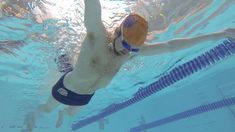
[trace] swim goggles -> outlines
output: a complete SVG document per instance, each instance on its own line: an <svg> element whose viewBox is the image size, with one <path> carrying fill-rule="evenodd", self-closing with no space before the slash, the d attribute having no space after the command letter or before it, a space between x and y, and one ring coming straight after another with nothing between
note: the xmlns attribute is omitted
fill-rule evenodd
<svg viewBox="0 0 235 132"><path fill-rule="evenodd" d="M139 51L139 48L134 48L130 45L132 44L130 44L124 39L123 34L123 25L121 28L120 34L122 38L122 41L121 41L123 48L124 48L131 52L135 52L135 53Z"/></svg>
<svg viewBox="0 0 235 132"><path fill-rule="evenodd" d="M126 49L131 52L138 52L140 50L137 48L132 48L130 44L123 39L121 43L122 43L122 46Z"/></svg>

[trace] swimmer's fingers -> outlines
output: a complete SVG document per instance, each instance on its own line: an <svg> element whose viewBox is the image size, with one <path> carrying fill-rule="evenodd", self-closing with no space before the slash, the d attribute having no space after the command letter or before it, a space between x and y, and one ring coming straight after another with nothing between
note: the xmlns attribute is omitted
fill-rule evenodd
<svg viewBox="0 0 235 132"><path fill-rule="evenodd" d="M234 40L235 40L235 28L229 28L225 30L224 31L224 32L227 38Z"/></svg>

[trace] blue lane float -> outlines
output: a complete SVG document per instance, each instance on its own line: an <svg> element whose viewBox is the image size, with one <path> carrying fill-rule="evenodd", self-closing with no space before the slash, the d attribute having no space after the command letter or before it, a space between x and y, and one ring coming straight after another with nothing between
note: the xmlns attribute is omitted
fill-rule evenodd
<svg viewBox="0 0 235 132"><path fill-rule="evenodd" d="M214 48L197 57L190 61L178 66L173 69L167 74L161 77L160 78L160 79L153 83L143 88L138 92L134 94L134 96L130 99L124 102L116 104L113 104L104 109L101 113L98 114L79 121L77 123L73 124L72 125L71 130L76 130L105 117L111 114L129 106L140 101L149 96L159 91L164 89L169 86L189 76L198 71L210 66L210 65L214 64L219 61L234 54L235 52L235 42L229 39L224 41L220 44Z"/></svg>
<svg viewBox="0 0 235 132"><path fill-rule="evenodd" d="M141 131L155 127L156 127L169 123L179 120L187 118L198 115L199 114L204 113L218 109L225 107L230 106L235 104L235 97L230 98L226 99L225 99L215 102L206 105L202 105L198 107L185 111L181 112L177 114L175 114L171 116L158 120L148 123L135 127L131 128L130 131L131 132L141 132Z"/></svg>

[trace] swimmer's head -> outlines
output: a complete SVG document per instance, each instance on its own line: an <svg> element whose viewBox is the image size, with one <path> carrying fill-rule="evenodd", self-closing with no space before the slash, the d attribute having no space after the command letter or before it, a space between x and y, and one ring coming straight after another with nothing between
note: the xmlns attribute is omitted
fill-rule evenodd
<svg viewBox="0 0 235 132"><path fill-rule="evenodd" d="M123 39L129 43L130 44L136 46L141 46L145 41L147 36L148 30L148 22L141 16L137 14L132 13L126 17L122 23L120 29L121 27L122 36L123 34Z"/></svg>

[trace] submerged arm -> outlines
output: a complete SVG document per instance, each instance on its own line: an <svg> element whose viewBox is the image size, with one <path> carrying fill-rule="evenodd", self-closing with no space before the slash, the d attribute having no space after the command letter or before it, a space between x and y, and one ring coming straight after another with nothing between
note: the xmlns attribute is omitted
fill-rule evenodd
<svg viewBox="0 0 235 132"><path fill-rule="evenodd" d="M100 30L104 28L101 17L101 5L99 0L84 0L85 6L85 12L84 16L85 26L87 30L87 33L90 34L90 33L93 34L98 34Z"/></svg>
<svg viewBox="0 0 235 132"><path fill-rule="evenodd" d="M148 45L150 44L145 44L142 48L140 54L141 55L152 55L161 54L169 52L173 52L189 48L201 43L205 41L218 40L227 37L226 33L224 32L215 32L217 33L213 33L205 35L195 37L191 38L184 38L171 40L169 41L156 44Z"/></svg>

